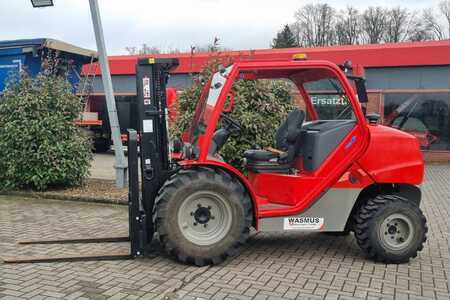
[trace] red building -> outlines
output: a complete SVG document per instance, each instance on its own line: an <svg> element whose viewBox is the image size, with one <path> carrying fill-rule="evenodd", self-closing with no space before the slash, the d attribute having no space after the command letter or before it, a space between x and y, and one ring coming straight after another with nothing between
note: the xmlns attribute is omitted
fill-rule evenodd
<svg viewBox="0 0 450 300"><path fill-rule="evenodd" d="M407 43L375 45L342 46L319 48L302 48L232 51L217 54L205 53L160 54L155 57L178 57L181 65L172 73L169 85L180 91L192 84L193 77L207 64L208 60L218 55L236 60L244 59L273 60L290 60L295 53L305 53L309 59L327 60L340 64L346 61L351 61L353 66L353 74L366 77L369 96L368 112L378 112L382 117L382 122L387 125L394 126L417 136L421 142L426 159L434 161L445 160L450 162L450 41ZM136 94L135 77L135 66L138 56L111 56L109 59L121 124L124 128L128 126L129 102L133 100ZM101 79L97 76L94 81L91 110L100 112L100 119L104 110L104 97ZM97 68L93 68L90 72L98 75ZM85 74L89 73L89 67L85 66Z"/></svg>

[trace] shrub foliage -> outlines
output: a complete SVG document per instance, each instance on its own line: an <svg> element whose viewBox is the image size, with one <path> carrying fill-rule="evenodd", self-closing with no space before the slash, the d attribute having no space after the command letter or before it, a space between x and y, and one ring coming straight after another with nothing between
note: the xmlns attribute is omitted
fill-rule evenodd
<svg viewBox="0 0 450 300"><path fill-rule="evenodd" d="M24 77L18 82L10 83L0 99L0 189L27 188L42 190L52 187L79 185L88 173L90 161L92 157L91 147L89 141L73 121L78 117L82 109L82 104L79 98L73 94L72 87L64 78L51 75L41 75L34 78Z"/></svg>
<svg viewBox="0 0 450 300"><path fill-rule="evenodd" d="M286 116L288 112L293 109L291 90L291 86L287 82L281 81L257 80L240 80L234 83L233 89L235 96L235 102L230 117L239 122L243 128L243 131L240 138L231 138L220 152L225 161L242 170L242 162L243 152L257 145L261 147L274 146L274 141L275 133L279 126ZM189 128L194 110L201 93L203 87L202 80L196 80L191 88L184 91L179 99L178 114L177 120L172 127L172 134L178 136L188 128ZM217 67L219 60L212 60L210 64L206 67L200 75L200 78L208 78Z"/></svg>

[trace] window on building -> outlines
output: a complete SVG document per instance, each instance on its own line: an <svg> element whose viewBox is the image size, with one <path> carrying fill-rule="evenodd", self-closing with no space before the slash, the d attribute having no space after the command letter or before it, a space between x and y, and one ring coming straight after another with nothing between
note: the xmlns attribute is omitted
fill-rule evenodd
<svg viewBox="0 0 450 300"><path fill-rule="evenodd" d="M384 124L404 131L410 133L419 139L422 149L429 150L450 150L450 93L389 93L384 95Z"/></svg>

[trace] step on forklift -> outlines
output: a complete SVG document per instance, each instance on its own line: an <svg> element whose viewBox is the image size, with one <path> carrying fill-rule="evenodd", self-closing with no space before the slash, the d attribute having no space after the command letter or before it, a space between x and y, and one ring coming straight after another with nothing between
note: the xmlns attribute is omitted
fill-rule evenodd
<svg viewBox="0 0 450 300"><path fill-rule="evenodd" d="M205 85L198 101L191 125L181 140L169 141L165 87L169 72L178 66L177 59L139 59L137 66L137 131L129 129L129 237L119 238L131 242L131 252L124 255L109 253L106 259L144 257L152 253L151 242L156 236L164 250L181 262L197 265L218 264L230 257L235 256L248 239L251 227L262 232L324 232L346 234L353 232L358 244L369 259L389 263L404 263L417 256L426 240L427 229L426 220L419 207L421 200L420 186L424 175L424 163L417 139L413 136L395 129L379 125L379 115L366 115L364 109L368 99L363 78L351 75L349 66L341 66L325 61L308 60L303 53L288 61L239 61L226 66L220 66ZM245 172L240 171L223 160L220 151L230 138L238 138L244 129L231 115L235 104L233 83L239 80L280 80L290 80L301 96L300 104L288 114L274 134L275 148L255 147L244 152ZM41 261L54 261L56 258L14 258L6 262ZM86 257L61 257L60 260L101 259L106 256L91 255ZM114 242L118 239L108 238L100 241Z"/></svg>

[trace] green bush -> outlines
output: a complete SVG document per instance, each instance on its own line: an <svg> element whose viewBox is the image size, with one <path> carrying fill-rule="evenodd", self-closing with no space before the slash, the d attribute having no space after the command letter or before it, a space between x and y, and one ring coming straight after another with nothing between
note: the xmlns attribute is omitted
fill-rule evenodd
<svg viewBox="0 0 450 300"><path fill-rule="evenodd" d="M274 141L275 133L279 126L286 116L288 112L293 109L291 90L291 85L284 81L256 80L240 80L234 83L233 89L235 96L235 103L230 117L239 122L244 129L240 138L231 138L220 152L225 161L242 170L242 162L243 152L249 149L255 144L263 147L274 146ZM188 128L192 119L193 112L203 87L200 80L195 82L193 86L182 93L179 99L178 116L177 120L172 127L172 134L178 136ZM200 76L204 77L209 76L214 68L219 62L214 60L202 73Z"/></svg>
<svg viewBox="0 0 450 300"><path fill-rule="evenodd" d="M79 98L73 94L72 87L65 79L51 75L38 75L35 79L25 76L18 82L9 84L0 99L0 189L28 188L43 190L49 187L60 187L78 185L88 173L92 154L90 142L73 122L79 115L82 109L82 104Z"/></svg>

